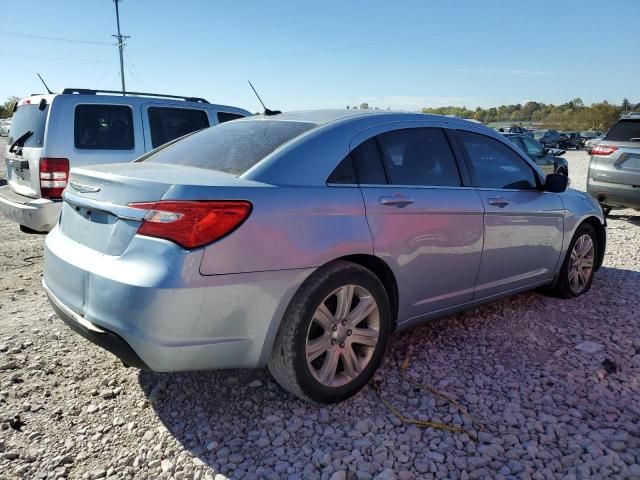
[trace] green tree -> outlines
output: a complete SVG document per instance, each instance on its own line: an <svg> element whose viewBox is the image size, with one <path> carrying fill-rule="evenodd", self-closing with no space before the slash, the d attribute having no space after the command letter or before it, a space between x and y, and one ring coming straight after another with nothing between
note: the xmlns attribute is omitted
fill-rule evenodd
<svg viewBox="0 0 640 480"><path fill-rule="evenodd" d="M15 96L10 96L4 103L0 105L0 118L7 118L13 116L13 108L14 104L20 100L20 98Z"/></svg>
<svg viewBox="0 0 640 480"><path fill-rule="evenodd" d="M625 97L622 102L621 106L623 111L626 112L628 112L631 108L631 104L629 100Z"/></svg>

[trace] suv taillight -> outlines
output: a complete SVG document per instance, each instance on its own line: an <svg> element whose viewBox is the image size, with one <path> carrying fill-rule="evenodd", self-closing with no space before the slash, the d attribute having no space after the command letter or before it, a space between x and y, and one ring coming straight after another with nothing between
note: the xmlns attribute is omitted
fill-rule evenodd
<svg viewBox="0 0 640 480"><path fill-rule="evenodd" d="M154 237L167 239L187 249L197 248L220 239L229 234L241 225L248 217L251 212L252 204L246 201L189 201L165 200L156 202L134 203L129 204L130 207L148 210L138 230L138 234Z"/></svg>
<svg viewBox="0 0 640 480"><path fill-rule="evenodd" d="M62 191L67 187L69 172L69 160L65 158L40 158L39 164L40 178L40 184L41 194L43 198L54 199L58 199L62 197Z"/></svg>
<svg viewBox="0 0 640 480"><path fill-rule="evenodd" d="M619 147L615 146L601 145L598 145L594 146L591 152L592 155L598 155L605 156L609 155L613 153L619 149Z"/></svg>

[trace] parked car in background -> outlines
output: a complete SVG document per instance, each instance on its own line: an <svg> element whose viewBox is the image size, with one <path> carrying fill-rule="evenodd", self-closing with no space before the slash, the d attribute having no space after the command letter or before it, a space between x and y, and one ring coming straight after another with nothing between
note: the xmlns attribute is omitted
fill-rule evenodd
<svg viewBox="0 0 640 480"><path fill-rule="evenodd" d="M544 130L536 130L534 131L533 132L533 137L536 141L540 141L540 140L544 135L547 132Z"/></svg>
<svg viewBox="0 0 640 480"><path fill-rule="evenodd" d="M604 136L604 134L603 134L599 136L588 140L584 143L584 147L587 153L591 154L593 147L603 140Z"/></svg>
<svg viewBox="0 0 640 480"><path fill-rule="evenodd" d="M640 112L634 112L625 115L616 123L592 149L587 182L587 192L599 201L605 213L609 213L613 208L633 208L640 211Z"/></svg>
<svg viewBox="0 0 640 480"><path fill-rule="evenodd" d="M582 147L582 140L580 132L563 132L566 134L567 138L564 145L565 148L573 148L577 150Z"/></svg>
<svg viewBox="0 0 640 480"><path fill-rule="evenodd" d="M568 136L564 133L559 132L555 130L547 130L538 140L544 148L567 148L567 144Z"/></svg>
<svg viewBox="0 0 640 480"><path fill-rule="evenodd" d="M60 220L45 240L43 285L58 316L81 335L120 356L127 365L159 371L174 371L267 366L275 379L285 389L303 399L323 403L342 401L366 386L380 363L391 333L501 297L546 285L561 297L578 297L588 290L605 253L605 221L597 201L583 193L567 189L567 176L543 173L519 148L494 131L478 124L442 116L365 110L339 110L289 113L246 118L195 133L131 163L72 168Z"/></svg>
<svg viewBox="0 0 640 480"><path fill-rule="evenodd" d="M5 154L8 185L0 187L0 213L19 224L22 230L28 232L47 232L56 224L62 204L61 195L68 182L69 169L74 166L129 162L149 151L186 134L230 120L251 115L248 111L235 107L211 104L200 98L138 93L122 96L117 92L80 89L65 89L62 94L34 95L19 102L14 113Z"/></svg>
<svg viewBox="0 0 640 480"><path fill-rule="evenodd" d="M554 173L568 176L568 163L566 159L560 157L566 151L558 149L545 148L537 141L532 138L518 134L505 134L506 137L528 155L530 159L536 163L545 174L550 174Z"/></svg>
<svg viewBox="0 0 640 480"><path fill-rule="evenodd" d="M11 123L11 119L0 119L0 136L8 136Z"/></svg>
<svg viewBox="0 0 640 480"><path fill-rule="evenodd" d="M579 132L582 140L582 146L584 147L586 142L592 139L594 139L603 135L603 132L599 131L591 130L587 131Z"/></svg>
<svg viewBox="0 0 640 480"><path fill-rule="evenodd" d="M524 135L533 138L533 132L523 127L514 124L509 127L505 127L503 130L505 133L518 134Z"/></svg>

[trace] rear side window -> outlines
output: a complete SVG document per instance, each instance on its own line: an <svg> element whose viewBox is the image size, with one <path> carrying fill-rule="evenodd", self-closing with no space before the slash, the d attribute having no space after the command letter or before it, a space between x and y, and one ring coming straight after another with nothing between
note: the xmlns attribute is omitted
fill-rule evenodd
<svg viewBox="0 0 640 480"><path fill-rule="evenodd" d="M350 155L354 165L359 184L369 184L373 185L386 184L387 182L386 176L380 155L379 149L375 137L364 142L354 149Z"/></svg>
<svg viewBox="0 0 640 480"><path fill-rule="evenodd" d="M201 131L164 148L142 160L148 162L181 165L213 170L236 175L241 175L282 145L317 126L315 123L287 121L269 120L245 120L236 122L227 122L212 128Z"/></svg>
<svg viewBox="0 0 640 480"><path fill-rule="evenodd" d="M458 132L470 160L472 182L474 186L484 188L507 189L518 189L527 190L536 188L536 181L534 172L530 165L510 148L495 139L479 134L463 131Z"/></svg>
<svg viewBox="0 0 640 480"><path fill-rule="evenodd" d="M177 138L193 132L210 126L206 111L200 110L175 108L165 107L148 107L148 114L153 149Z"/></svg>
<svg viewBox="0 0 640 480"><path fill-rule="evenodd" d="M79 149L106 150L130 150L134 148L134 135L132 110L129 106L89 104L75 106L74 135L75 147Z"/></svg>
<svg viewBox="0 0 640 480"><path fill-rule="evenodd" d="M239 114L224 112L218 112L217 114L217 118L219 123L222 123L242 118L244 118L244 116Z"/></svg>
<svg viewBox="0 0 640 480"><path fill-rule="evenodd" d="M8 140L8 145L12 145L15 141L28 132L34 132L25 141L23 147L42 147L43 145L47 115L49 107L48 105L41 111L38 104L30 104L19 106L13 115Z"/></svg>
<svg viewBox="0 0 640 480"><path fill-rule="evenodd" d="M440 186L461 186L461 181L456 162L444 132L438 128L413 128L388 132L378 136L383 158L392 184L401 185Z"/></svg>
<svg viewBox="0 0 640 480"><path fill-rule="evenodd" d="M610 129L605 136L604 140L627 142L632 141L640 141L640 119L634 119L632 120L621 120Z"/></svg>

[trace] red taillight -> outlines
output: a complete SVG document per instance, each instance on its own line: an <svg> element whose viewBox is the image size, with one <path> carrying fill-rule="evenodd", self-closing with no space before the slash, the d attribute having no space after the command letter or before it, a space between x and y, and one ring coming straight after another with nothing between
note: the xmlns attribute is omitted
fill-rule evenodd
<svg viewBox="0 0 640 480"><path fill-rule="evenodd" d="M62 197L62 191L67 187L69 172L69 161L65 158L40 158L39 166L40 176L40 184L41 194L43 198L58 199Z"/></svg>
<svg viewBox="0 0 640 480"><path fill-rule="evenodd" d="M598 145L594 146L591 152L592 155L598 155L605 156L609 155L613 153L619 149L619 147L615 146L601 145Z"/></svg>
<svg viewBox="0 0 640 480"><path fill-rule="evenodd" d="M229 234L242 224L250 214L252 208L251 203L244 201L179 201L168 200L155 202L135 203L129 204L130 207L148 210L141 225L138 230L139 234L166 239L174 242L187 249L197 248L217 240Z"/></svg>

